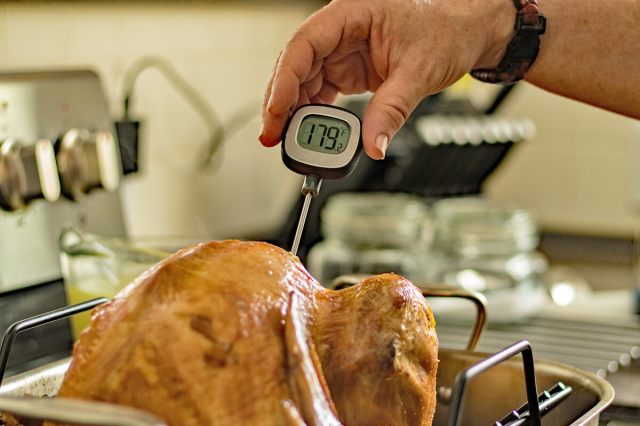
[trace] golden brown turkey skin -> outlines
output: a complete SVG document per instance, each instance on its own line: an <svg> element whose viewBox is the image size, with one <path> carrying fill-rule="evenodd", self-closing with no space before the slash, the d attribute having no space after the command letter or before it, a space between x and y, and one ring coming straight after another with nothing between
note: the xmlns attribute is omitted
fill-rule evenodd
<svg viewBox="0 0 640 426"><path fill-rule="evenodd" d="M390 274L373 277L356 286L340 291L326 290L315 281L293 255L269 244L226 241L203 244L180 252L151 269L109 303L95 310L91 324L74 347L72 363L59 392L59 396L110 402L140 408L158 416L172 426L243 425L341 425L425 425L430 424L435 406L435 375L437 364L437 345L432 314L419 291L403 278Z"/></svg>
<svg viewBox="0 0 640 426"><path fill-rule="evenodd" d="M341 419L347 425L430 425L434 415L438 344L433 316L420 291L407 280L391 273L368 278L360 284L337 292L323 292L317 295L318 305L314 334L325 378Z"/></svg>

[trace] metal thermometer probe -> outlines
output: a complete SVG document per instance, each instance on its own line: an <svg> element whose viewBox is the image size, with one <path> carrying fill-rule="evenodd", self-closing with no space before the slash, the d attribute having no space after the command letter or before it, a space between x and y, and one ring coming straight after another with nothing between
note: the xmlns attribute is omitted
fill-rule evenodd
<svg viewBox="0 0 640 426"><path fill-rule="evenodd" d="M293 242L291 252L296 256L298 250L309 209L312 199L318 196L322 181L319 177L311 175L306 175L301 191L305 198Z"/></svg>
<svg viewBox="0 0 640 426"><path fill-rule="evenodd" d="M294 172L306 176L301 191L305 198L292 246L291 253L297 254L312 199L317 197L323 179L339 179L348 176L354 169L357 164L362 147L361 138L361 124L359 118L349 111L333 106L312 104L303 106L296 110L289 121L284 133L282 145L282 158L285 165Z"/></svg>

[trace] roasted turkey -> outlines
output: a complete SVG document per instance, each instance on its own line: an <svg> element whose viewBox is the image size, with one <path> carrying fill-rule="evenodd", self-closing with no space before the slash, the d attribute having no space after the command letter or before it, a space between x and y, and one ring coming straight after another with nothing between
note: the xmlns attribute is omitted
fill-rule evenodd
<svg viewBox="0 0 640 426"><path fill-rule="evenodd" d="M292 254L265 243L226 241L199 245L179 252L146 272L110 302L94 310L91 323L74 347L72 361L58 396L108 402L137 407L157 416L173 426L244 425L430 425L434 414L438 343L433 316L420 291L405 279L392 273L371 277L350 288L337 291L323 289Z"/></svg>

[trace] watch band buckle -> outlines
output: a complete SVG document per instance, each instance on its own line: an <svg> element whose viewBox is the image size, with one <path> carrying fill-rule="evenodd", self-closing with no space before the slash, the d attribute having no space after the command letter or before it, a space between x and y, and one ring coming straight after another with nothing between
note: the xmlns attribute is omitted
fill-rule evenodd
<svg viewBox="0 0 640 426"><path fill-rule="evenodd" d="M530 32L535 33L539 35L544 34L546 30L546 18L542 15L537 15L537 22L534 24L526 23L525 21L526 15L518 13L516 16L515 28L516 32Z"/></svg>

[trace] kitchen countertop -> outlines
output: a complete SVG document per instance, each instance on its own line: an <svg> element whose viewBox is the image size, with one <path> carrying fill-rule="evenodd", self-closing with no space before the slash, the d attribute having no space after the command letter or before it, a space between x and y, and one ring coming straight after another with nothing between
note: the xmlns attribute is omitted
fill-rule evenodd
<svg viewBox="0 0 640 426"><path fill-rule="evenodd" d="M545 232L542 236L540 249L549 259L552 267L566 267L571 269L587 281L590 287L595 291L619 289L631 289L640 277L635 277L635 271L637 267L636 251L633 238L609 238L605 237L573 235Z"/></svg>
<svg viewBox="0 0 640 426"><path fill-rule="evenodd" d="M540 313L546 317L556 318L560 321L565 320L590 322L615 327L617 323L621 328L636 325L637 329L636 345L640 346L640 316L633 313L635 307L629 290L620 290L606 291L593 293L590 297L578 303L564 307L554 306L544 307ZM640 408L640 360L636 360L631 365L621 368L616 372L607 376L607 380L613 385L616 390L615 404L624 406Z"/></svg>

